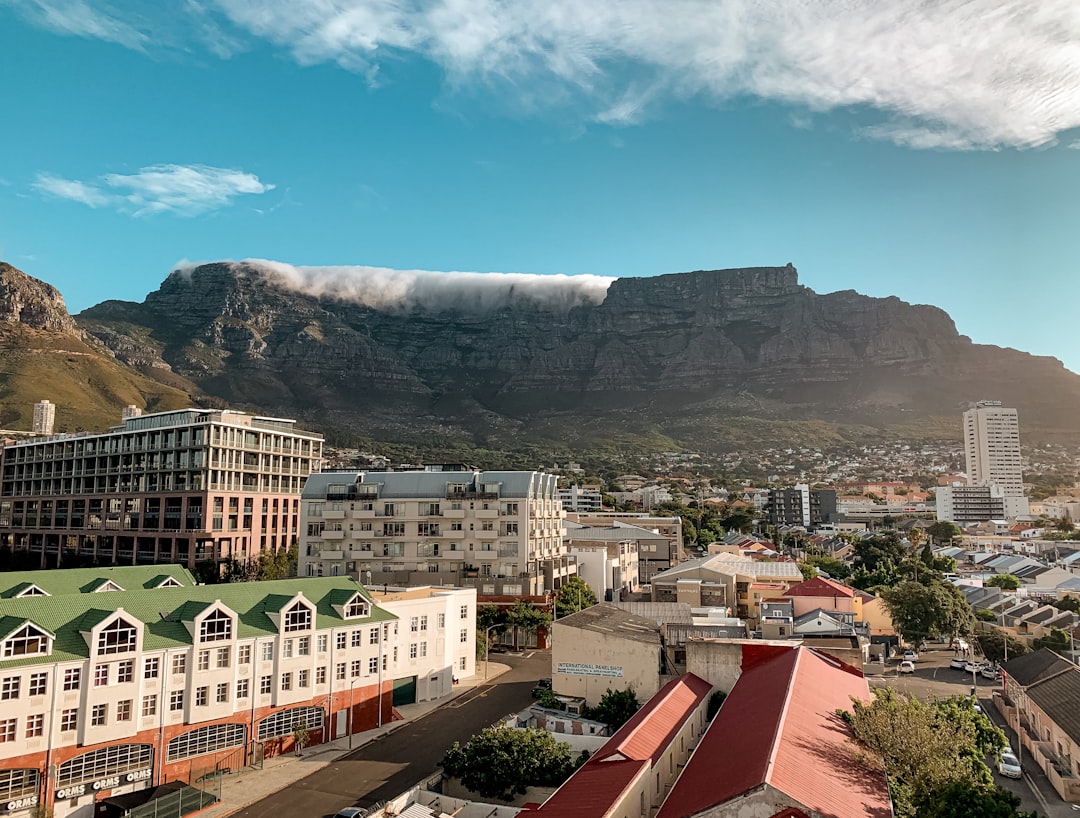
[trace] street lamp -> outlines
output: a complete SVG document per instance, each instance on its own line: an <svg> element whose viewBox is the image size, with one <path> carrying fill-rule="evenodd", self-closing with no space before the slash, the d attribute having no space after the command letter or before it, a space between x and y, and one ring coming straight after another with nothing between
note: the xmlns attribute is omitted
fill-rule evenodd
<svg viewBox="0 0 1080 818"><path fill-rule="evenodd" d="M501 626L499 623L486 628L484 633L485 643L485 668L484 679L487 680L488 676L490 646L489 633L494 629Z"/></svg>

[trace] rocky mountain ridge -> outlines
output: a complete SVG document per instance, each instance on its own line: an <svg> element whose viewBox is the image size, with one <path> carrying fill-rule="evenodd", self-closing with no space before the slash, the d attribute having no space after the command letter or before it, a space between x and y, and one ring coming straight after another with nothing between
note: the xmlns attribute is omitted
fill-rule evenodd
<svg viewBox="0 0 1080 818"><path fill-rule="evenodd" d="M1080 378L1052 359L970 342L941 309L845 291L821 295L800 284L794 266L694 272L614 280L601 304L580 304L560 313L523 302L472 311L428 308L381 310L325 292L315 296L284 285L256 264L228 262L174 272L142 303L108 301L77 315L77 322L122 360L146 373L182 378L227 404L298 417L316 428L348 428L390 438L430 434L460 435L475 442L538 439L583 440L604 435L657 433L677 442L701 444L741 417L777 422L810 421L887 430L940 421L959 427L958 414L975 400L995 397L1019 408L1027 434L1070 435L1080 402Z"/></svg>

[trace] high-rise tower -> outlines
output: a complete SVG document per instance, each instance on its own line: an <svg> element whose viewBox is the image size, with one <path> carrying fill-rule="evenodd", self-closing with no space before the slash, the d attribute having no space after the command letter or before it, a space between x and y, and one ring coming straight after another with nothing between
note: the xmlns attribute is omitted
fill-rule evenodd
<svg viewBox="0 0 1080 818"><path fill-rule="evenodd" d="M1017 409L1003 407L1000 401L981 401L963 414L966 468L969 484L973 486L995 486L1007 497L1023 497L1022 467Z"/></svg>
<svg viewBox="0 0 1080 818"><path fill-rule="evenodd" d="M46 399L39 402L34 405L33 421L32 430L35 435L52 435L54 426L56 406Z"/></svg>

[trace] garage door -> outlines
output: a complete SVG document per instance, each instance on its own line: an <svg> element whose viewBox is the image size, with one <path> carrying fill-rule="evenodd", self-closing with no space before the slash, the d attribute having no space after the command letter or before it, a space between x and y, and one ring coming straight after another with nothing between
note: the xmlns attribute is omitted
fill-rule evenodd
<svg viewBox="0 0 1080 818"><path fill-rule="evenodd" d="M414 676L395 680L393 690L393 705L397 706L416 703L416 687L417 677Z"/></svg>

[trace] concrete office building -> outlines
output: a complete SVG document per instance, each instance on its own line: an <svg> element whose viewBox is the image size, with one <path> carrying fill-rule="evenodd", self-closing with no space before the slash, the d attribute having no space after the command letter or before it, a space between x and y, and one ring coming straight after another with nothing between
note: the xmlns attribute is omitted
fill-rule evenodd
<svg viewBox="0 0 1080 818"><path fill-rule="evenodd" d="M262 551L283 549L297 542L300 492L309 473L321 467L322 435L298 430L292 420L252 416L240 412L195 408L137 416L126 411L123 423L100 434L66 434L9 443L2 449L0 493L0 544L41 554L42 566L55 566L65 551L120 564L180 562L192 567L199 561L246 560Z"/></svg>
<svg viewBox="0 0 1080 818"><path fill-rule="evenodd" d="M33 434L38 435L52 435L55 421L55 412L56 406L48 400L42 400L34 405L32 428Z"/></svg>
<svg viewBox="0 0 1080 818"><path fill-rule="evenodd" d="M793 488L769 490L763 509L765 521L771 526L800 526L808 530L824 524L828 524L838 521L836 491L811 489L805 484L796 484Z"/></svg>
<svg viewBox="0 0 1080 818"><path fill-rule="evenodd" d="M997 486L1006 497L1024 497L1023 480L1017 409L1003 407L999 401L981 401L963 414L965 463L969 486Z"/></svg>
<svg viewBox="0 0 1080 818"><path fill-rule="evenodd" d="M562 539L562 512L557 493L557 477L543 472L454 470L444 465L436 470L389 472L330 472L312 475L303 490L299 574L309 576L350 575L369 585L417 586L431 584L475 588L482 597L539 597L558 589L576 570Z"/></svg>
<svg viewBox="0 0 1080 818"><path fill-rule="evenodd" d="M191 574L179 566L131 566L118 568L0 574L0 801L12 815L28 818L41 806L57 818L94 818L104 799L176 781L189 783L293 748L297 723L305 725L310 743L316 744L376 727L392 718L392 706L447 694L454 676L475 673L475 602L468 593L435 591L401 600L387 594L385 609L360 585L347 577L303 578L278 581L195 586ZM390 605L401 607L402 620L388 610Z"/></svg>

